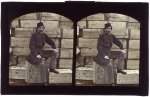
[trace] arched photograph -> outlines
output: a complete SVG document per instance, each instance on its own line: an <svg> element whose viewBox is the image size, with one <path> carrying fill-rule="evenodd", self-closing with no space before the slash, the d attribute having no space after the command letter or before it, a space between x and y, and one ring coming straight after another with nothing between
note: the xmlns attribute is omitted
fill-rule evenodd
<svg viewBox="0 0 150 97"><path fill-rule="evenodd" d="M139 84L139 75L140 47L140 22L137 20L127 15L116 13L99 13L92 15L88 16L77 23L78 27L77 26L78 32L77 47L77 54L78 52L76 59L77 64L76 65L76 85L79 86L138 86Z"/></svg>
<svg viewBox="0 0 150 97"><path fill-rule="evenodd" d="M57 85L71 85L72 83L72 75L73 43L73 32L74 34L73 26L73 22L69 19L64 16L58 14L47 12L34 12L36 13L32 13L26 14L16 18L11 22L10 27L10 49L9 53L10 58L9 63L9 85L15 85L19 86L30 85L38 85L42 86Z"/></svg>

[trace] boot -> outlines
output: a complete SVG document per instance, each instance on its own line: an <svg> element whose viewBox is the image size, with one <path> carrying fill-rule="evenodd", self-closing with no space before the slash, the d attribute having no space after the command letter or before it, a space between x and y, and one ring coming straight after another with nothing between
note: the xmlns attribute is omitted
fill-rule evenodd
<svg viewBox="0 0 150 97"><path fill-rule="evenodd" d="M127 74L125 71L121 70L117 70L117 73L126 74Z"/></svg>
<svg viewBox="0 0 150 97"><path fill-rule="evenodd" d="M54 69L50 69L50 73L51 72L58 74L59 72Z"/></svg>

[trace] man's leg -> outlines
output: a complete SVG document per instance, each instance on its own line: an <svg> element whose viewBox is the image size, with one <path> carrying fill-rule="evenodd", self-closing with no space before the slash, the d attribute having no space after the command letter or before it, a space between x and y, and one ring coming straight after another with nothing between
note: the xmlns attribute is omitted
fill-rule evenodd
<svg viewBox="0 0 150 97"><path fill-rule="evenodd" d="M59 73L59 72L55 70L56 66L56 63L57 53L52 50L44 50L42 54L42 58L43 56L47 61L48 57L50 59L50 63L48 67L50 71L50 72Z"/></svg>
<svg viewBox="0 0 150 97"><path fill-rule="evenodd" d="M125 54L120 51L111 51L110 54L110 58L113 59L118 59L117 70L118 73L126 74L127 73L123 71L124 63L124 58Z"/></svg>

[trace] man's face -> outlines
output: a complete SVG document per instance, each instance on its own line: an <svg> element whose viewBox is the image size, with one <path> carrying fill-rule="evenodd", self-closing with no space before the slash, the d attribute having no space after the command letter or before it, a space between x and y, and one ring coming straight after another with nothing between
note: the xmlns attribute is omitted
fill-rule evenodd
<svg viewBox="0 0 150 97"><path fill-rule="evenodd" d="M106 29L105 27L105 32L106 34L110 34L112 30L112 28L111 27L107 27Z"/></svg>
<svg viewBox="0 0 150 97"><path fill-rule="evenodd" d="M37 28L37 31L41 33L43 33L45 28L44 26L41 26Z"/></svg>

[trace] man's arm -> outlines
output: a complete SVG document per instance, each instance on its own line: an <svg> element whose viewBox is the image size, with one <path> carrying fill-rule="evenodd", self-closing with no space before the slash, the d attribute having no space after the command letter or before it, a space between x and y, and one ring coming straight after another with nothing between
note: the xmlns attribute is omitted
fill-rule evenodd
<svg viewBox="0 0 150 97"><path fill-rule="evenodd" d="M124 50L123 45L121 42L120 40L119 42L119 38L118 40L113 34L112 37L113 35L113 40L114 44L118 46L121 50Z"/></svg>
<svg viewBox="0 0 150 97"><path fill-rule="evenodd" d="M45 34L45 39L46 43L47 43L54 49L56 49L56 46L54 42L53 43L53 39L52 41L45 33L44 36Z"/></svg>
<svg viewBox="0 0 150 97"><path fill-rule="evenodd" d="M31 38L30 39L29 48L33 54L34 53L37 57L38 53L36 52L35 45L35 34L32 34Z"/></svg>
<svg viewBox="0 0 150 97"><path fill-rule="evenodd" d="M105 58L106 56L106 60L108 56L106 55L103 47L103 43L104 43L102 38L104 37L101 35L100 35L98 39L97 46L98 53L99 51L101 55Z"/></svg>

